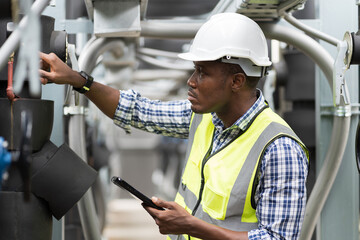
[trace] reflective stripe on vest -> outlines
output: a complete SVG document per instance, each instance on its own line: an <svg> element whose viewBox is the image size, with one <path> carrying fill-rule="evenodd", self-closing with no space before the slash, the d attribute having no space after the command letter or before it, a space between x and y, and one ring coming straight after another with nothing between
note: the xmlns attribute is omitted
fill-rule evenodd
<svg viewBox="0 0 360 240"><path fill-rule="evenodd" d="M306 149L294 132L289 127L277 114L273 113L271 109L267 108L260 113L246 131L232 142L222 149L208 158L206 156L207 150L211 147L212 135L214 130L211 114L197 115L193 118L190 130L189 139L191 142L191 150L187 152L188 161L184 170L183 177L175 201L185 208L190 213L192 213L199 200L199 193L202 192L201 198L201 202L195 212L196 217L212 224L235 231L249 231L258 227L255 211L251 204L254 181L259 160L267 146L277 138L283 136L287 136L294 139L305 149ZM205 180L203 190L201 190L201 174L203 161L207 161L204 166L203 172ZM169 235L169 239L188 239L187 235L181 236L173 235ZM197 239L192 236L191 239Z"/></svg>

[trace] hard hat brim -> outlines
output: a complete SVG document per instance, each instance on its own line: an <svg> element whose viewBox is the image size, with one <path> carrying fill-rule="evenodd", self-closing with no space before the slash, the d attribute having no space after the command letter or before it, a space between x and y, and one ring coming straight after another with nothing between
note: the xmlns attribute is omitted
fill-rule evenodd
<svg viewBox="0 0 360 240"><path fill-rule="evenodd" d="M188 53L184 53L178 54L178 57L185 60L192 61L214 61L220 58L221 57L217 58L212 58L206 57L208 58L202 58L190 52L186 52Z"/></svg>
<svg viewBox="0 0 360 240"><path fill-rule="evenodd" d="M213 57L200 57L197 55L190 52L186 52L188 53L182 53L178 54L178 57L184 60L193 61L215 61L225 56L214 56L213 54ZM252 59L244 56L243 58L246 59L248 59L254 63L255 65L260 66L268 67L268 66L272 65L272 62L267 59L261 62L258 61L256 62Z"/></svg>

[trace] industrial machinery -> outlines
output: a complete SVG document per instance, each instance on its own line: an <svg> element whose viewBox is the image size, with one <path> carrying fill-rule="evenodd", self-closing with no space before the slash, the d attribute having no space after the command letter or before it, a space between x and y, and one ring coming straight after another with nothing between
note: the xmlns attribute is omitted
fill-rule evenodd
<svg viewBox="0 0 360 240"><path fill-rule="evenodd" d="M95 76L96 80L120 89L134 88L151 98L166 100L183 97L187 79L194 66L177 58L177 54L185 50L201 25L212 15L222 12L234 12L248 16L258 22L268 39L273 66L261 87L271 107L280 113L310 149L309 198L300 239L338 239L345 234L351 239L358 239L359 194L355 158L359 169L359 134L355 134L359 111L358 67L352 66L360 63L360 36L357 24L359 1L339 3L334 0L204 0L200 1L140 0L34 0L5 0L0 3L0 158L0 239L74 239L101 240L105 222L106 202L109 197L106 192L106 182L98 176L104 167L108 171L122 171L124 178L129 179L132 167L139 157L161 159L162 162L138 160L144 167L142 176L154 179L145 186L170 199L174 196L183 164L184 141L143 135L134 131L131 137L119 132L91 103L67 86L62 92L52 86L40 87L38 52L55 52L75 70L82 70ZM337 218L336 204L343 206L349 220L343 223ZM340 194L348 194L351 204L337 203ZM332 17L329 11L336 8L338 12L352 17L344 20L344 16ZM60 220L68 212L65 224L53 225L52 216ZM324 18L336 21L336 37L330 30L335 27L326 24ZM66 227L68 223L74 223L75 214L80 223ZM60 135L55 145L52 140L56 134ZM121 166L112 160L121 158ZM54 236L57 227L62 233ZM36 229L28 222L36 222ZM352 188L345 192L344 185ZM135 157L131 162L123 159ZM337 228L330 227L335 221ZM16 226L11 221L20 222Z"/></svg>

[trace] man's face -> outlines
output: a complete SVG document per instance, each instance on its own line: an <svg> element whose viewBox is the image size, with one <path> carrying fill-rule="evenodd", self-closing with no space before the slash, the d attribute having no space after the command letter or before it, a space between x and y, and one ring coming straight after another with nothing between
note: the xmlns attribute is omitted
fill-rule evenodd
<svg viewBox="0 0 360 240"><path fill-rule="evenodd" d="M188 95L188 99L192 104L191 109L196 113L206 113L213 112L220 113L226 111L229 104L231 95L231 91L232 75L228 73L225 69L224 63L217 62L213 61L206 61L202 62L194 62L194 66L195 70L194 72L187 82L188 87L189 85Z"/></svg>

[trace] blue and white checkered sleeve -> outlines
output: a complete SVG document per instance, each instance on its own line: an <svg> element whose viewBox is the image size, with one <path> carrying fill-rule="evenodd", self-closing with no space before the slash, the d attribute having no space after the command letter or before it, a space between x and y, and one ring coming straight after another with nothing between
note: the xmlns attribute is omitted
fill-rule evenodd
<svg viewBox="0 0 360 240"><path fill-rule="evenodd" d="M188 136L191 117L191 104L188 100L180 101L170 101L164 102L156 100L151 100L142 96L137 92L133 90L128 90L126 91L120 91L120 98L114 117L114 123L125 130L128 133L132 132L130 126L149 132L174 137L183 138L187 138Z"/></svg>
<svg viewBox="0 0 360 240"><path fill-rule="evenodd" d="M264 240L283 239L298 239L300 234L301 225L304 217L306 201L306 180L308 172L308 160L305 153L299 144L294 140L287 137L281 137L273 142L266 150L260 166L260 180L255 195L255 200L257 203L256 215L259 223L258 228L249 232L248 236L250 240L260 239Z"/></svg>

